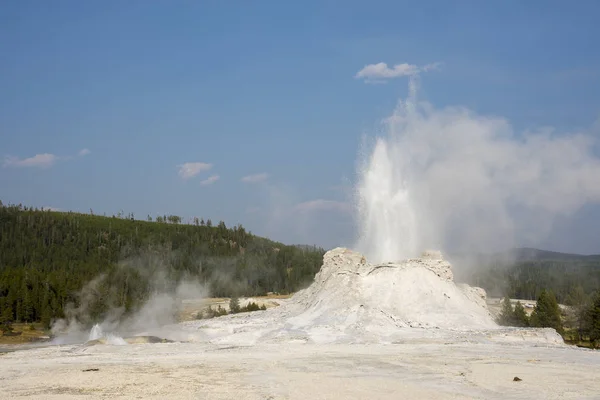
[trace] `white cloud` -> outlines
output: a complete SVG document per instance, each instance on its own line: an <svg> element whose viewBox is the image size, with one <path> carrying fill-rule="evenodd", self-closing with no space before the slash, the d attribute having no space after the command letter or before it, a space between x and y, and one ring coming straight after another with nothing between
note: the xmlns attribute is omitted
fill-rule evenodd
<svg viewBox="0 0 600 400"><path fill-rule="evenodd" d="M312 211L319 211L323 210L327 211L331 211L350 212L352 208L350 204L343 202L335 201L333 200L317 199L314 200L303 202L296 205L295 209L299 211L309 212Z"/></svg>
<svg viewBox="0 0 600 400"><path fill-rule="evenodd" d="M213 175L200 182L201 185L209 185L214 183L220 179L220 176L218 175Z"/></svg>
<svg viewBox="0 0 600 400"><path fill-rule="evenodd" d="M44 153L42 154L36 154L35 156L23 159L13 156L6 156L4 162L4 167L29 167L46 169L51 167L59 161L73 160L74 156L60 156L50 153ZM90 153L90 149L84 148L78 152L78 156L84 156Z"/></svg>
<svg viewBox="0 0 600 400"><path fill-rule="evenodd" d="M372 83L385 83L385 79L391 79L406 76L412 76L417 75L421 72L425 72L439 67L440 63L433 63L420 67L416 65L407 63L397 64L392 67L388 67L387 63L380 62L380 63L367 65L357 73L356 72L355 79L365 79L365 82Z"/></svg>
<svg viewBox="0 0 600 400"><path fill-rule="evenodd" d="M185 180L192 178L204 171L210 170L212 168L212 164L200 162L188 162L177 166L180 168L178 173L181 178Z"/></svg>
<svg viewBox="0 0 600 400"><path fill-rule="evenodd" d="M258 183L263 182L268 178L268 174L266 173L259 173L257 174L249 175L242 178L241 180L242 182L251 183Z"/></svg>
<svg viewBox="0 0 600 400"><path fill-rule="evenodd" d="M32 157L23 159L17 158L19 157L8 156L5 158L4 165L6 167L27 167L48 168L55 164L55 162L60 158L55 155L48 153L44 153L42 154L38 154Z"/></svg>
<svg viewBox="0 0 600 400"><path fill-rule="evenodd" d="M257 197L251 208L247 209L246 217L249 221L253 221L253 232L261 236L265 236L284 243L293 244L317 244L328 248L351 245L353 228L349 212L352 208L347 204L321 198L315 195L316 200L302 202L306 199L305 190L289 182L274 180L270 178L260 186L262 190L256 193Z"/></svg>

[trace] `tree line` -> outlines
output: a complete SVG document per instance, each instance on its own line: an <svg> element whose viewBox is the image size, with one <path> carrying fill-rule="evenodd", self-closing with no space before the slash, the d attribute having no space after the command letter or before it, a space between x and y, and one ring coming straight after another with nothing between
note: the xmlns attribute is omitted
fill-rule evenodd
<svg viewBox="0 0 600 400"><path fill-rule="evenodd" d="M472 285L484 288L490 297L503 297L502 309L497 322L502 325L526 327L553 327L567 340L574 343L588 342L593 346L600 346L600 256L585 256L544 251L533 249L517 249L510 252L489 256L479 256L474 263L477 267L458 272L458 279ZM537 300L537 304L530 316L526 313L522 304L518 302L513 306L510 299Z"/></svg>
<svg viewBox="0 0 600 400"><path fill-rule="evenodd" d="M600 288L600 256L583 256L572 255L567 259L548 259L502 262L491 262L487 260L481 260L476 267L456 274L458 279L472 285L484 288L490 297L502 297L506 295L512 298L531 300L536 300L543 290L551 290L559 303L566 304L570 301L574 292L578 291L590 296Z"/></svg>
<svg viewBox="0 0 600 400"><path fill-rule="evenodd" d="M593 348L600 348L600 291L595 292L592 296L588 296L580 289L576 289L569 295L569 305L562 310L552 290L542 290L536 301L536 305L532 313L528 316L521 302L517 301L513 308L509 295L505 296L502 302L502 308L497 320L500 325L522 327L546 327L553 328L567 340L573 343L579 343L588 341Z"/></svg>
<svg viewBox="0 0 600 400"><path fill-rule="evenodd" d="M156 288L154 280L158 273L164 285L174 284L184 279L196 279L209 289L212 296L221 297L264 295L268 292L291 293L309 284L320 268L324 252L323 248L290 246L253 235L240 225L228 228L223 220L214 225L210 219L196 219L190 224L182 224L179 216L166 216L157 218L157 222L134 220L133 214L108 217L81 213L47 211L16 205L5 205L0 202L0 325L15 322L43 322L46 327L56 318L64 318L66 309L81 306L84 300L91 319L100 318L113 307L122 307L126 314L136 311ZM81 289L90 286L98 277L102 277L83 300Z"/></svg>

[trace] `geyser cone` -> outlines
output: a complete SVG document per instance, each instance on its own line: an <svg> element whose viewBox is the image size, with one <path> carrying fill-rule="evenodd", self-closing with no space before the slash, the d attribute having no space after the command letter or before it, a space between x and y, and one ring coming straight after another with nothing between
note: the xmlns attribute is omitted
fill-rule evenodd
<svg viewBox="0 0 600 400"><path fill-rule="evenodd" d="M485 304L485 292L479 289L455 285L450 264L441 258L440 252L426 253L423 258L415 258L394 263L370 264L362 254L343 248L338 248L325 253L324 263L313 284L293 298L294 302L303 306L304 311L287 321L297 328L329 326L352 337L362 336L356 330L384 336L396 332L398 328L416 327L425 328L439 328L463 330L497 328Z"/></svg>

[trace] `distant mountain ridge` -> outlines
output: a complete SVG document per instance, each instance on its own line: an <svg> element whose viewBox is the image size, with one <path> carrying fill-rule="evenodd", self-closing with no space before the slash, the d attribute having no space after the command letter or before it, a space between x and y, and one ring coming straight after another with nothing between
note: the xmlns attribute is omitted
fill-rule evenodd
<svg viewBox="0 0 600 400"><path fill-rule="evenodd" d="M513 256L515 261L519 262L526 261L548 261L552 260L557 261L600 261L600 254L588 255L575 254L571 253L566 253L530 248L515 248L504 253L510 256Z"/></svg>
<svg viewBox="0 0 600 400"><path fill-rule="evenodd" d="M544 290L551 290L561 302L568 302L573 293L583 293L590 295L600 289L600 255L585 255L542 250L534 248L516 248L491 254L458 254L448 255L448 259L453 264L455 280L484 288L491 297L499 297L508 295L512 298L528 299L533 300Z"/></svg>
<svg viewBox="0 0 600 400"><path fill-rule="evenodd" d="M521 247L493 253L451 253L447 255L448 259L453 260L460 263L466 261L475 262L485 264L509 264L509 265L526 262L538 262L543 261L587 263L593 263L600 262L600 254L586 255L571 253L565 253L526 247Z"/></svg>

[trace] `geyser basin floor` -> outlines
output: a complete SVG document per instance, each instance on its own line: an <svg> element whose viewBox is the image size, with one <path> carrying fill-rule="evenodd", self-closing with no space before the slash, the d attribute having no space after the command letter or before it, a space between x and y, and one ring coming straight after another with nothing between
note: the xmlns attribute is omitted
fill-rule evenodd
<svg viewBox="0 0 600 400"><path fill-rule="evenodd" d="M220 348L213 345L197 343L176 343L121 346L60 346L8 353L0 356L0 379L2 383L2 399L57 399L88 398L201 399L464 399L593 399L600 393L600 353L569 347L538 347L530 345L410 343L393 345L326 345L278 344ZM515 375L523 381L513 382Z"/></svg>
<svg viewBox="0 0 600 400"><path fill-rule="evenodd" d="M450 265L434 252L423 257L391 264L370 265L361 254L340 248L328 252L313 284L272 310L238 314L207 320L192 321L143 333L188 342L116 345L109 344L56 346L9 353L0 356L0 380L2 384L2 398L67 399L84 395L88 398L317 399L452 399L467 398L490 399L592 399L600 393L600 353L566 346L554 330L502 329L493 322L485 304L484 293L474 288L454 285Z"/></svg>

